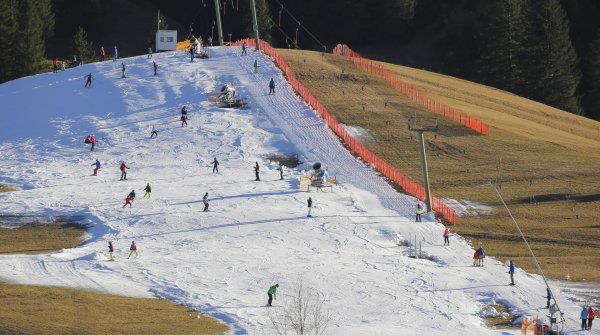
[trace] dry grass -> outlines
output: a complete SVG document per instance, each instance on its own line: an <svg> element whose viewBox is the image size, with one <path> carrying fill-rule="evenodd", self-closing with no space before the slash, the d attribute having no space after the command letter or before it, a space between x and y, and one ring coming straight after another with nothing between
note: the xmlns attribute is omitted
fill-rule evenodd
<svg viewBox="0 0 600 335"><path fill-rule="evenodd" d="M0 253L39 253L52 251L64 248L71 248L80 245L83 241L83 236L86 230L86 227L76 224L60 222L54 222L52 223L36 223L28 224L18 228L0 228Z"/></svg>
<svg viewBox="0 0 600 335"><path fill-rule="evenodd" d="M536 272L523 245L491 185L498 184L502 194L542 263L545 273L560 279L569 274L572 279L583 279L600 282L600 199L600 178L597 171L600 166L600 123L570 114L502 91L454 78L419 70L389 65L403 80L419 86L435 98L453 107L457 107L482 120L491 126L490 136L480 136L457 124L442 118L411 102L383 80L367 74L342 57L306 51L279 50L301 81L328 109L339 122L367 129L372 138L362 140L367 147L414 180L421 181L421 174L418 147L414 134L407 130L408 116L417 115L424 125L438 117L440 132L426 134L428 161L432 194L445 198L473 201L493 207L491 215L461 216L454 231L483 243L489 254L501 260L514 259L519 267Z"/></svg>
<svg viewBox="0 0 600 335"><path fill-rule="evenodd" d="M0 183L0 193L5 192L17 191L15 190L17 189L12 188Z"/></svg>
<svg viewBox="0 0 600 335"><path fill-rule="evenodd" d="M502 304L492 304L491 306L497 311L496 315L492 316L487 316L483 317L486 324L494 329L509 329L511 330L518 329L521 327L516 327L511 324L515 319L514 315L510 314L508 307ZM504 312L508 314L508 317L503 317Z"/></svg>
<svg viewBox="0 0 600 335"><path fill-rule="evenodd" d="M5 284L0 282L0 304L9 308L0 308L0 334L25 334L29 335L56 334L87 334L91 335L122 334L223 334L228 330L227 326L207 316L199 316L197 312L163 299L144 299L107 295L99 293L61 288Z"/></svg>

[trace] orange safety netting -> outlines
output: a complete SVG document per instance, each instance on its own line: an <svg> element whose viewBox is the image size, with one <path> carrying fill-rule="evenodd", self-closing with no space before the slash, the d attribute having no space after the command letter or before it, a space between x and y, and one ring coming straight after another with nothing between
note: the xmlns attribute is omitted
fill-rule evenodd
<svg viewBox="0 0 600 335"><path fill-rule="evenodd" d="M410 179L398 170L387 163L368 149L359 141L352 137L344 128L340 123L338 123L322 104L313 96L311 92L298 81L285 60L267 43L261 40L260 43L260 48L266 55L270 56L282 72L294 90L308 104L324 119L330 128L349 148L366 162L373 165L377 171L381 173L386 177L399 185L408 193L414 196L420 200L425 202L425 191L424 187ZM433 196L431 198L432 209L441 215L452 224L455 224L455 211L449 206L437 197ZM248 46L255 46L255 39L246 39L231 43L231 46L241 46L245 41Z"/></svg>
<svg viewBox="0 0 600 335"><path fill-rule="evenodd" d="M481 134L485 135L489 135L489 126L484 123L480 120L470 116L466 113L457 109L448 106L431 98L421 89L413 85L406 83L400 79L391 71L384 66L362 56L344 44L339 44L333 49L333 54L345 56L350 60L358 67L368 72L379 76L387 80L391 85L395 89L415 102L425 107L429 110L435 113L455 121Z"/></svg>
<svg viewBox="0 0 600 335"><path fill-rule="evenodd" d="M176 50L186 50L190 48L191 44L189 40L184 40L186 41L178 42L177 45Z"/></svg>
<svg viewBox="0 0 600 335"><path fill-rule="evenodd" d="M522 320L521 331L521 335L536 335L540 334L540 328L538 324L538 318L536 317L530 319L526 317L525 316Z"/></svg>

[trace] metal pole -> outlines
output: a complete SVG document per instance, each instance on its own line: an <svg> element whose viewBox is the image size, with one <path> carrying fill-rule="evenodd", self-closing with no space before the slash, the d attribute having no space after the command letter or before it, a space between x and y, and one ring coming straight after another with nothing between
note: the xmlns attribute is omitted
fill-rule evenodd
<svg viewBox="0 0 600 335"><path fill-rule="evenodd" d="M259 36L258 26L257 19L256 8L255 4L255 0L251 0L251 7L253 22L253 26L255 38L256 50L260 51Z"/></svg>
<svg viewBox="0 0 600 335"><path fill-rule="evenodd" d="M220 13L219 0L215 0L215 9L217 24L219 38L218 42L221 47L224 43L223 42L223 36L221 22Z"/></svg>
<svg viewBox="0 0 600 335"><path fill-rule="evenodd" d="M420 156L422 168L423 180L424 185L425 189L426 203L427 212L430 212L432 210L431 205L430 187L429 183L426 156L425 150L423 130L418 130L418 136L420 151Z"/></svg>
<svg viewBox="0 0 600 335"><path fill-rule="evenodd" d="M157 21L157 31L160 30L160 10L158 10Z"/></svg>

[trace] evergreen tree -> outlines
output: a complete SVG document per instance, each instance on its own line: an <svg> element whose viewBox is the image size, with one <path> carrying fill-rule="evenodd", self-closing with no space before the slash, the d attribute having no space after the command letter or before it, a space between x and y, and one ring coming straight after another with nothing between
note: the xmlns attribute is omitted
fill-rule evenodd
<svg viewBox="0 0 600 335"><path fill-rule="evenodd" d="M46 38L53 36L54 22L54 17L50 0L22 0L18 2L18 18L20 25L18 33L16 34L17 42L15 66L14 70L17 76L21 76L34 74L44 69L45 47Z"/></svg>
<svg viewBox="0 0 600 335"><path fill-rule="evenodd" d="M0 70L0 83L15 78L14 67L13 69L16 56L16 40L18 26L17 17L17 0L1 0L0 3Z"/></svg>
<svg viewBox="0 0 600 335"><path fill-rule="evenodd" d="M529 2L520 0L495 0L481 21L486 23L481 29L481 33L478 39L481 46L480 54L477 63L478 70L481 80L486 84L518 94L523 94L525 86L524 71L524 45L526 41L526 24L524 11Z"/></svg>
<svg viewBox="0 0 600 335"><path fill-rule="evenodd" d="M532 7L528 10L527 17L529 22L528 41L525 58L527 62L525 76L527 84L527 92L529 97L557 108L577 114L582 114L581 99L576 92L581 80L581 73L578 58L570 39L568 18L559 0L532 0Z"/></svg>
<svg viewBox="0 0 600 335"><path fill-rule="evenodd" d="M259 33L259 38L269 43L272 43L272 33L273 21L267 1L268 0L255 0L257 21ZM248 7L247 13L248 13L244 20L247 35L253 38L254 34L252 12L250 7ZM251 6L251 2L250 1L248 5Z"/></svg>
<svg viewBox="0 0 600 335"><path fill-rule="evenodd" d="M95 54L92 42L88 41L86 33L82 27L78 27L78 29L73 38L73 50L74 54L78 56L83 58L84 62L91 62L96 60Z"/></svg>
<svg viewBox="0 0 600 335"><path fill-rule="evenodd" d="M591 43L590 48L585 64L585 80L587 84L587 89L585 93L584 100L585 113L587 117L600 121L600 28L597 32L597 38Z"/></svg>

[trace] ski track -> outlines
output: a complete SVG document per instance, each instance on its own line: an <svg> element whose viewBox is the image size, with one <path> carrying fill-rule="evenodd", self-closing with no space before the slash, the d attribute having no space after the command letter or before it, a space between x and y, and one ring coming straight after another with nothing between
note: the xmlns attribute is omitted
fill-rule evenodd
<svg viewBox="0 0 600 335"><path fill-rule="evenodd" d="M451 237L451 246L443 247L442 226L426 214L422 223L412 222L417 199L395 192L379 174L349 153L311 108L300 100L267 56L249 51L248 56L240 57L240 48L211 48L212 58L191 63L183 52L158 53L150 61L143 56L125 59L128 78L120 78L120 62L94 63L60 73L33 76L0 85L0 97L5 103L0 118L0 181L19 186L22 191L0 194L0 214L79 215L91 228L86 241L81 247L39 255L0 255L0 278L10 282L82 288L139 297L160 296L194 308L231 325L231 334L274 334L265 305L267 287L280 282L277 305L288 302L294 282L302 277L306 287L326 298L325 305L335 314L331 334L509 334L517 332L488 329L478 315L484 304L497 300L507 304L518 314L545 315L545 290L540 277L517 270L517 287L508 286L507 266L489 258L482 268L470 267L473 250L458 234ZM298 153L305 163L322 162L340 182L333 192L308 193L297 188L301 168L286 171L287 180L279 181L276 165L264 159L271 153ZM248 110L220 109L206 102L208 94L227 82L235 82L239 94L249 102ZM555 295L567 318L566 334L577 330L580 305L569 288L555 286ZM410 259L408 247L398 247L398 240L416 236L429 259ZM121 208L124 196L133 188L138 193L133 208ZM93 153L81 142L89 132L100 139ZM189 127L182 127L178 120L182 104L190 109ZM123 159L130 168L127 181L119 181L118 165ZM117 262L107 262L106 241L114 241ZM82 77L91 71L96 79L93 89L84 89ZM127 259L131 239L139 245L140 258ZM315 218L305 218L307 196L313 197ZM210 212L201 213L203 192L210 192ZM90 177L96 157L104 164L99 176ZM261 182L254 182L253 162L261 164ZM151 199L143 199L143 186L149 181L153 189ZM268 82L272 76L276 82L276 95L268 95ZM219 174L212 174L212 157L220 159ZM148 139L153 124L159 132L158 139ZM159 76L152 76L152 60L159 64ZM260 63L260 74L251 72L255 58ZM15 119L16 110L32 117ZM589 334L600 334L596 328Z"/></svg>

